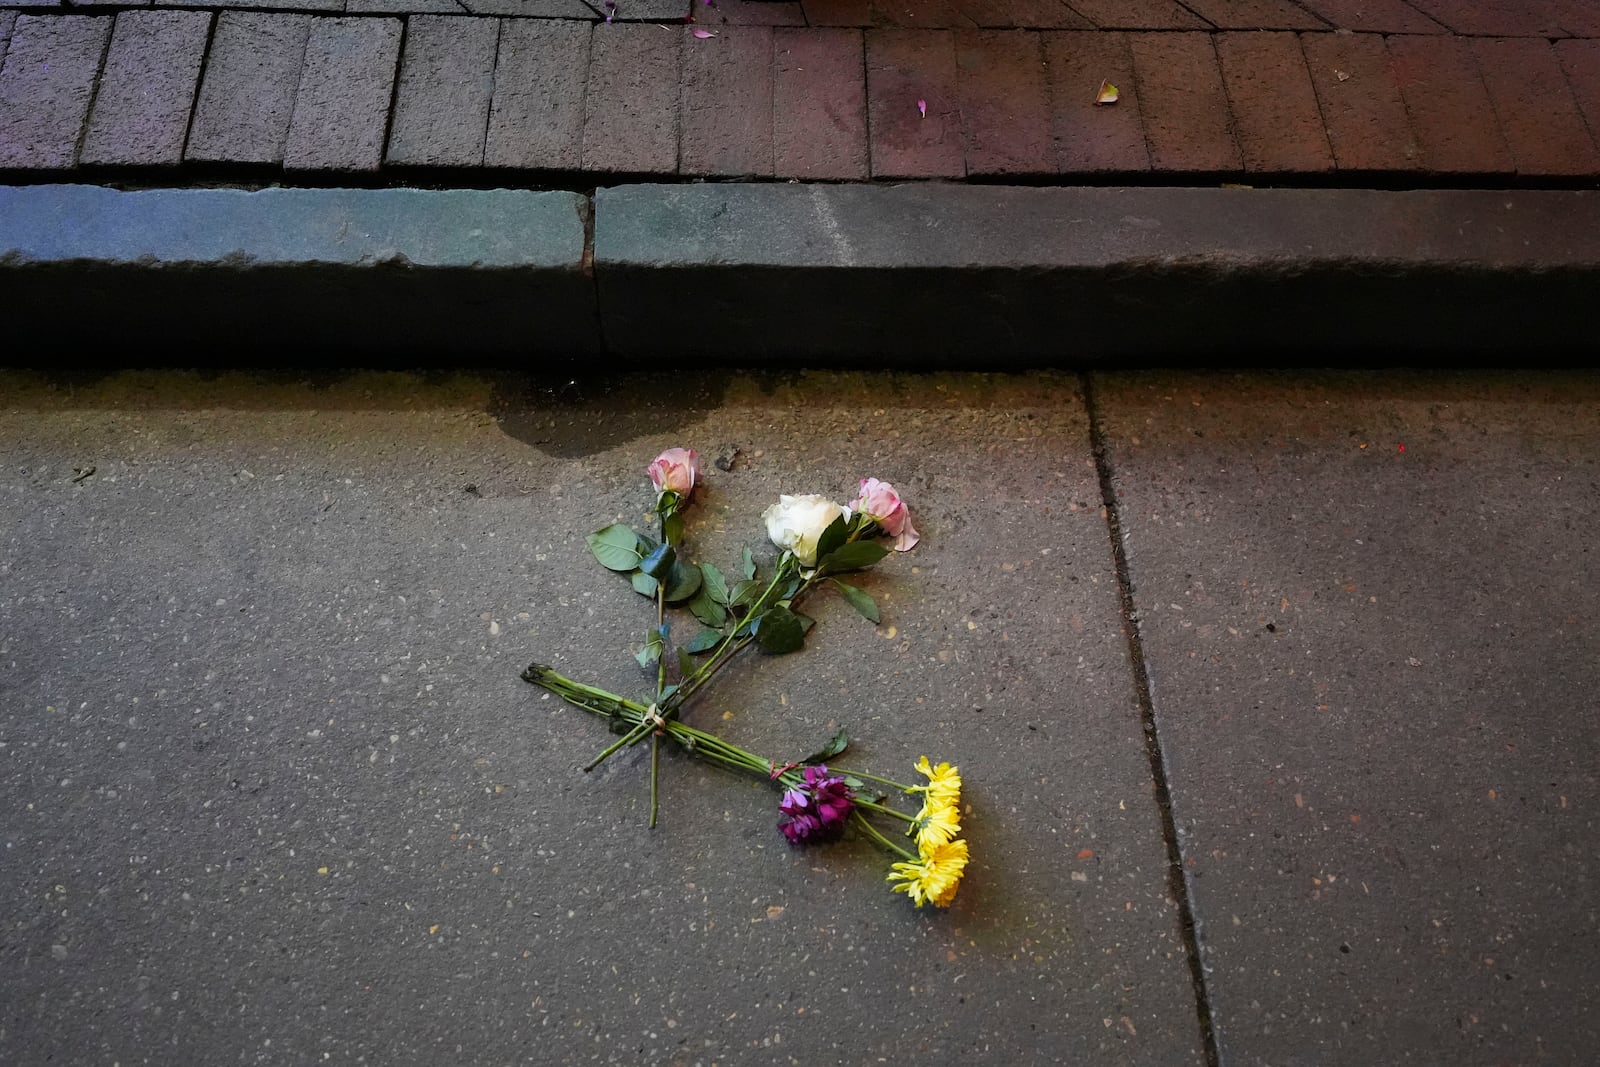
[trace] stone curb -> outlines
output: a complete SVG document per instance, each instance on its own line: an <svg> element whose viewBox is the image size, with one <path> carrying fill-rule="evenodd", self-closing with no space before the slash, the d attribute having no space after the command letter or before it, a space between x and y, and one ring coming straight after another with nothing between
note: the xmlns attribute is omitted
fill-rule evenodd
<svg viewBox="0 0 1600 1067"><path fill-rule="evenodd" d="M906 366L1091 365L1115 359L1262 359L1286 363L1380 355L1595 348L1591 306L1600 280L1600 195L1584 192L1407 192L1166 188L1015 188L924 184L895 187L686 185L620 187L596 195L595 260L606 346L622 355L701 355L756 362L775 357Z"/></svg>
<svg viewBox="0 0 1600 1067"><path fill-rule="evenodd" d="M1421 191L802 185L678 184L601 188L592 200L572 192L275 189L120 192L89 186L0 187L0 311L18 364L41 352L125 361L136 343L162 361L313 357L359 363L550 362L607 351L628 364L663 356L755 364L776 360L902 367L1013 367L1173 360L1310 362L1594 352L1590 308L1600 280L1600 193L1563 191ZM592 245L584 229L592 205Z"/></svg>
<svg viewBox="0 0 1600 1067"><path fill-rule="evenodd" d="M116 191L88 185L0 187L0 315L19 363L33 352L63 353L101 362L151 355L160 361L254 359L293 361L303 357L440 362L593 352L599 346L594 291L584 258L588 198L571 192L281 189Z"/></svg>

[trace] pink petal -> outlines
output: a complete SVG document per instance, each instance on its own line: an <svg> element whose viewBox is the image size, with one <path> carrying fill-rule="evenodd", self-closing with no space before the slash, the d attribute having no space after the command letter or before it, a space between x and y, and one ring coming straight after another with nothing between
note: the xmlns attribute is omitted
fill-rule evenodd
<svg viewBox="0 0 1600 1067"><path fill-rule="evenodd" d="M891 546L895 551L902 552L908 551L915 547L920 541L920 536L911 523L908 515L896 540Z"/></svg>
<svg viewBox="0 0 1600 1067"><path fill-rule="evenodd" d="M927 104L925 99L919 99L917 102L917 106L921 117L925 118L927 111Z"/></svg>
<svg viewBox="0 0 1600 1067"><path fill-rule="evenodd" d="M699 39L708 39L717 36L714 32L699 28L697 28L691 31L693 36Z"/></svg>

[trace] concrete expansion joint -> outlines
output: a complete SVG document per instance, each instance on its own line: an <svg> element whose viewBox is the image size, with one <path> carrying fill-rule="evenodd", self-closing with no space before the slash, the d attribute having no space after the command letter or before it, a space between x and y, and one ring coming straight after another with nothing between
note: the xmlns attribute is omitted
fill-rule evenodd
<svg viewBox="0 0 1600 1067"><path fill-rule="evenodd" d="M1092 374L1081 372L1079 380L1088 427L1089 444L1099 486L1113 568L1116 579L1131 677L1139 710L1154 797L1159 814L1168 867L1168 890L1177 913L1196 1007L1197 1022L1209 1067L1216 1067L1221 1062L1206 977L1203 928L1193 902L1183 857L1182 828L1174 812L1170 777L1151 690L1148 662L1142 635L1110 447Z"/></svg>

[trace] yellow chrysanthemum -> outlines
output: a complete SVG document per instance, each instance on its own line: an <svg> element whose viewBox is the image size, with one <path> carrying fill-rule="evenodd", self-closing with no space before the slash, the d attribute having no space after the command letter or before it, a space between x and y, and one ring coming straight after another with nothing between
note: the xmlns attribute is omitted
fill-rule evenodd
<svg viewBox="0 0 1600 1067"><path fill-rule="evenodd" d="M967 843L962 839L922 848L920 860L894 863L887 878L894 892L905 892L919 908L927 901L938 907L947 907L953 899L969 858Z"/></svg>
<svg viewBox="0 0 1600 1067"><path fill-rule="evenodd" d="M921 788L932 797L949 800L953 803L958 803L962 783L958 768L952 766L946 762L942 762L935 767L931 766L928 758L923 755L916 766L918 771L929 778L929 785Z"/></svg>
<svg viewBox="0 0 1600 1067"><path fill-rule="evenodd" d="M930 795L912 825L913 830L920 850L925 850L934 845L943 844L955 838L960 831L960 810L954 801Z"/></svg>

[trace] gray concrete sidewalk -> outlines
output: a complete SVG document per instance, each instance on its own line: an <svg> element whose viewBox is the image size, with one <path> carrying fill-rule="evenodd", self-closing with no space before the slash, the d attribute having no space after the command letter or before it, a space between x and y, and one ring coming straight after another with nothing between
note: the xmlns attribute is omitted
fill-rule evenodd
<svg viewBox="0 0 1600 1067"><path fill-rule="evenodd" d="M1600 1008L1596 879L1600 874L1600 722L1595 694L1600 678L1600 405L1600 380L1592 376L1136 376L1099 379L1096 390L1152 695L1202 953L1210 1010L1227 1063L1592 1063Z"/></svg>
<svg viewBox="0 0 1600 1067"><path fill-rule="evenodd" d="M1600 426L1595 378L765 375L558 381L368 374L310 382L149 372L71 383L0 372L0 768L7 936L0 944L0 1058L8 1062L1135 1063L1582 1062L1595 1041L1596 687ZM926 541L864 580L885 611L876 628L835 600L813 604L819 627L800 656L743 664L691 715L758 750L795 757L842 724L858 739L845 763L886 772L926 755L962 765L975 860L952 909L919 913L884 887L884 857L861 841L798 852L775 832L776 793L679 758L664 758L662 826L645 828L647 754L579 770L609 738L601 725L517 680L531 659L621 690L642 687L629 655L648 624L645 603L589 559L583 534L649 505L643 463L679 443L716 458L689 522L702 557L724 562L762 535L757 515L779 491L845 494L866 473L902 486Z"/></svg>

